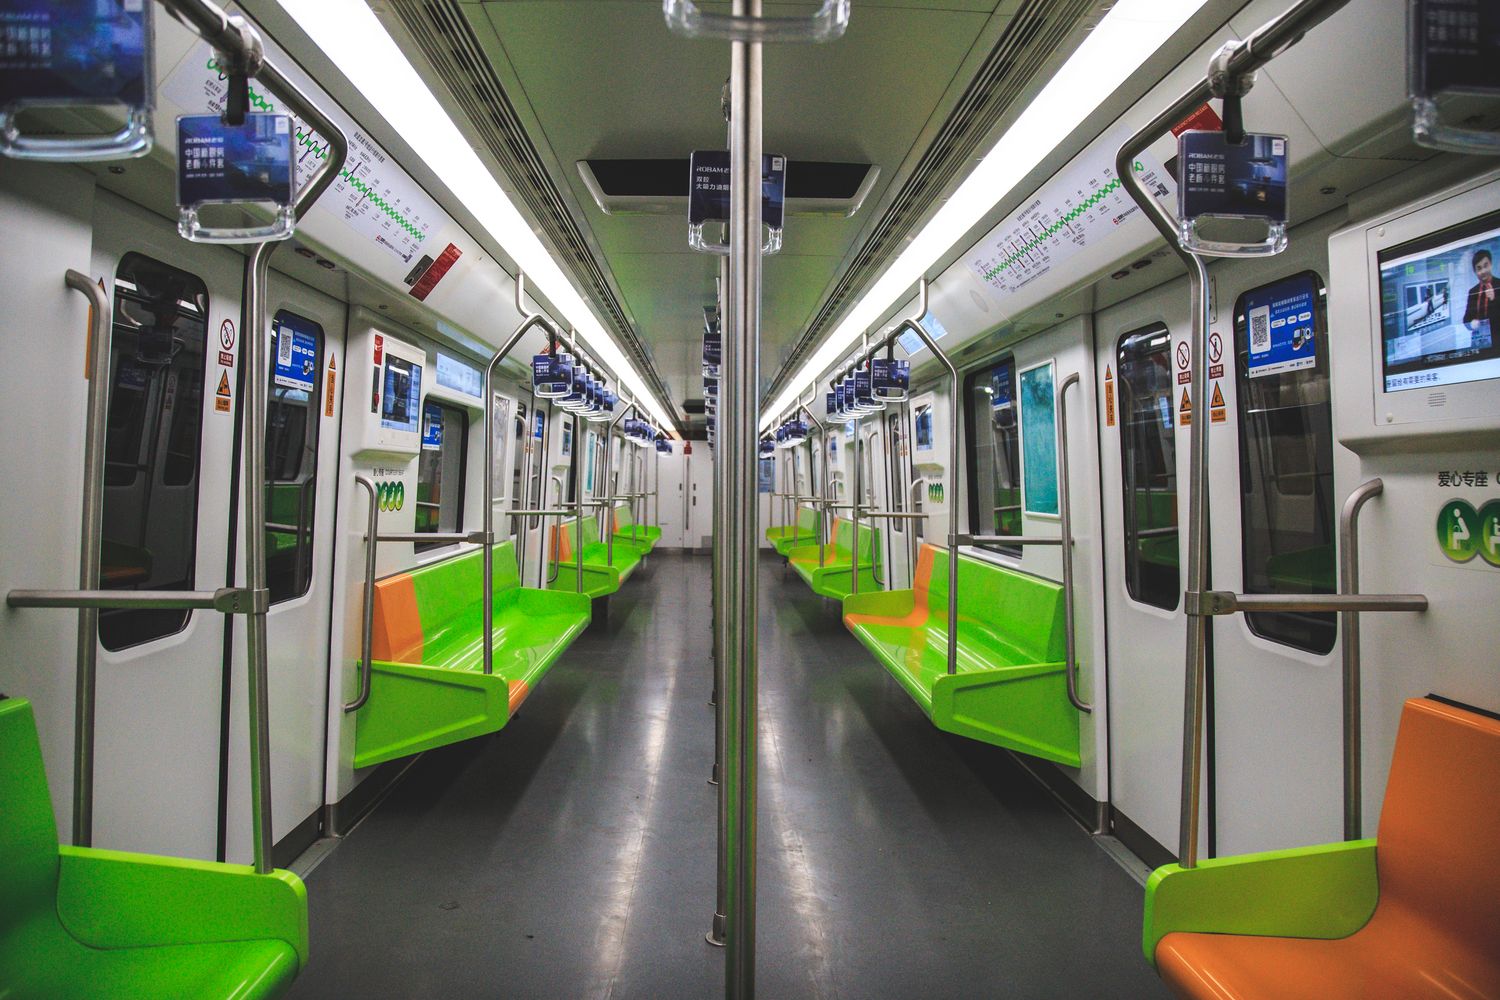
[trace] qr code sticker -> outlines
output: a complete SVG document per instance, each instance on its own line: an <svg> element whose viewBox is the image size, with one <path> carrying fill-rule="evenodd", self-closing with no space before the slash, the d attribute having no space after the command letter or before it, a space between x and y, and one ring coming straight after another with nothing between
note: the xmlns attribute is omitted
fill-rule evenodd
<svg viewBox="0 0 1500 1000"><path fill-rule="evenodd" d="M1269 316L1269 307L1261 307L1250 311L1250 349L1252 354L1262 354L1268 352L1271 347L1271 340Z"/></svg>
<svg viewBox="0 0 1500 1000"><path fill-rule="evenodd" d="M293 337L290 331L282 331L278 336L277 364L285 366L292 362Z"/></svg>

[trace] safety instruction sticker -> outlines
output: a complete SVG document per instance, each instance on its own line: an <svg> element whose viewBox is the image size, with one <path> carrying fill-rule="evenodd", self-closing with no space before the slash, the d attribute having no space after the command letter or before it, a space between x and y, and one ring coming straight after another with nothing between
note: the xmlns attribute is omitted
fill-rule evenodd
<svg viewBox="0 0 1500 1000"><path fill-rule="evenodd" d="M1184 387L1181 391L1181 396L1178 411L1178 421L1180 426L1190 426L1192 421L1192 405L1188 389Z"/></svg>
<svg viewBox="0 0 1500 1000"><path fill-rule="evenodd" d="M216 412L226 413L231 411L232 393L228 369L222 369L215 393L215 408Z"/></svg>
<svg viewBox="0 0 1500 1000"><path fill-rule="evenodd" d="M1221 391L1220 382L1215 380L1212 385L1212 395L1210 403L1211 423L1222 423L1226 421L1226 407L1224 397Z"/></svg>
<svg viewBox="0 0 1500 1000"><path fill-rule="evenodd" d="M1104 392L1106 419L1106 425L1110 427L1116 426L1114 385L1111 367L1107 365L1104 380Z"/></svg>
<svg viewBox="0 0 1500 1000"><path fill-rule="evenodd" d="M335 360L330 352L325 385L325 418L334 416L335 400L335 390L337 374Z"/></svg>

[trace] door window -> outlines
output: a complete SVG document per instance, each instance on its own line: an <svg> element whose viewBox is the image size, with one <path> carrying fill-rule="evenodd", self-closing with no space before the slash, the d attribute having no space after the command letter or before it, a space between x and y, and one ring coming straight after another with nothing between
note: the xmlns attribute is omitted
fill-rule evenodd
<svg viewBox="0 0 1500 1000"><path fill-rule="evenodd" d="M1306 272L1245 292L1235 304L1236 379L1239 423L1243 585L1245 593L1334 593L1336 589L1335 511L1328 347L1325 319L1326 291L1318 275ZM1269 612L1245 615L1254 634L1307 651L1325 654L1335 645L1336 617L1333 613Z"/></svg>
<svg viewBox="0 0 1500 1000"><path fill-rule="evenodd" d="M318 390L324 334L321 325L283 309L273 317L270 349L272 359L266 423L266 553L268 586L272 603L306 594L312 573L319 419Z"/></svg>
<svg viewBox="0 0 1500 1000"><path fill-rule="evenodd" d="M101 585L106 589L187 590L194 589L200 448L209 298L205 283L197 276L133 252L123 256L116 275L110 363L111 394L106 426L105 485L101 547ZM99 615L99 639L107 650L121 649L175 633L185 627L190 611L105 609Z"/></svg>
<svg viewBox="0 0 1500 1000"><path fill-rule="evenodd" d="M1180 589L1176 465L1170 332L1159 325L1124 335L1119 341L1116 358L1120 391L1120 436L1124 519L1125 577L1128 593L1134 600L1172 611L1179 605Z"/></svg>
<svg viewBox="0 0 1500 1000"><path fill-rule="evenodd" d="M972 372L966 377L968 461L970 528L972 534L1017 535L1022 533L1021 464L1016 399L1016 377L1013 359L1006 359L990 367ZM988 545L983 547L1013 555L1020 555L1020 547L1010 545Z"/></svg>

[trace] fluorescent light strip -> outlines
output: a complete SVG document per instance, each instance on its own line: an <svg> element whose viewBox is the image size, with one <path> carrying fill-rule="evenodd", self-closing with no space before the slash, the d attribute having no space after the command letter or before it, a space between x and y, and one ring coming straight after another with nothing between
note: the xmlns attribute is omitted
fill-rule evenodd
<svg viewBox="0 0 1500 1000"><path fill-rule="evenodd" d="M760 429L765 430L783 413L871 327L896 303L911 295L919 278L967 233L972 224L1013 191L1020 182L1191 17L1207 0L1119 0L924 228L872 286L764 415Z"/></svg>
<svg viewBox="0 0 1500 1000"><path fill-rule="evenodd" d="M364 0L277 0L311 38L468 209L526 273L529 282L557 308L599 360L618 374L620 383L669 431L675 424L478 156Z"/></svg>

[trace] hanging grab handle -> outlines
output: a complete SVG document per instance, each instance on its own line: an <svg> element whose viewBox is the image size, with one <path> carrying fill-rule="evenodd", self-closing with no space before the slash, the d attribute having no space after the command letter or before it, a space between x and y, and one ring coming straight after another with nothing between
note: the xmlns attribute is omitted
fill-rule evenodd
<svg viewBox="0 0 1500 1000"><path fill-rule="evenodd" d="M818 11L809 17L760 17L740 15L706 13L692 0L663 0L663 14L670 31L691 38L708 38L755 43L774 42L828 42L840 38L847 28L850 14L850 0L824 0Z"/></svg>

